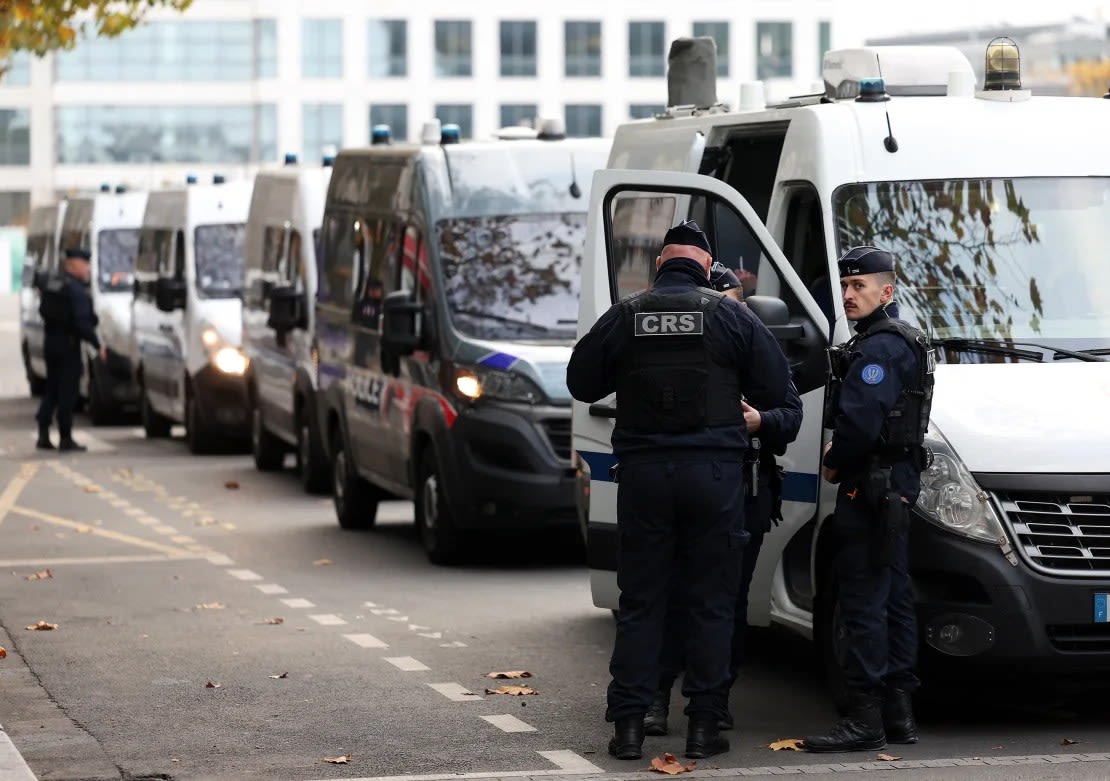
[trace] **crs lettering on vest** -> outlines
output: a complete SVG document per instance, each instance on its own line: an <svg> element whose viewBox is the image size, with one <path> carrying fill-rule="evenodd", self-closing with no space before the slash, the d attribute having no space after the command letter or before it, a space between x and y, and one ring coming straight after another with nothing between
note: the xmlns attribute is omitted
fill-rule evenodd
<svg viewBox="0 0 1110 781"><path fill-rule="evenodd" d="M703 334L703 313L699 311L693 312L641 312L635 314L635 336L690 336Z"/></svg>

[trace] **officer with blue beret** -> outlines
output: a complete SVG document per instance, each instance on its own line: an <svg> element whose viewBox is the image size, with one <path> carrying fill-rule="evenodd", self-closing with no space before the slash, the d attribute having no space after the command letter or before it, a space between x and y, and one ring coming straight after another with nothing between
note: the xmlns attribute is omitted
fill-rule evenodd
<svg viewBox="0 0 1110 781"><path fill-rule="evenodd" d="M615 303L577 344L567 367L567 383L573 397L591 404L615 392L617 407L612 443L617 462L619 549L617 579L621 591L605 718L615 725L608 752L621 760L641 757L645 715L658 688L665 623L673 583L686 628L684 694L689 700L686 757L701 758L729 750L728 740L719 735L718 721L727 716L730 648L741 558L748 535L744 528L744 454L750 444L741 399L763 409L782 405L789 385L789 365L773 335L746 307L708 287L712 256L709 240L694 221L684 221L665 235L652 288Z"/></svg>
<svg viewBox="0 0 1110 781"><path fill-rule="evenodd" d="M44 392L36 417L39 432L36 447L40 449L55 449L50 437L50 425L56 414L60 437L58 449L64 451L86 451L86 447L76 442L72 436L73 414L79 395L79 383L82 370L81 342L85 341L99 351L102 360L107 359L96 333L98 322L88 290L90 274L90 252L84 248L72 247L64 250L63 272L48 276L40 290L40 312L44 322L44 356L46 364L46 380Z"/></svg>
<svg viewBox="0 0 1110 781"><path fill-rule="evenodd" d="M917 644L916 619L908 567L909 511L919 495L921 474L929 459L924 444L933 391L933 357L926 335L899 318L895 294L895 260L891 252L870 245L851 248L838 260L846 319L855 322L856 336L830 353L831 377L824 425L834 431L823 455L822 476L838 486L836 509L827 531L833 535L837 595L817 593L818 599L837 599L847 632L847 653L842 672L847 691L841 718L827 734L804 738L805 749L819 753L881 749L887 742L912 743L918 740L910 696L919 683L915 673Z"/></svg>

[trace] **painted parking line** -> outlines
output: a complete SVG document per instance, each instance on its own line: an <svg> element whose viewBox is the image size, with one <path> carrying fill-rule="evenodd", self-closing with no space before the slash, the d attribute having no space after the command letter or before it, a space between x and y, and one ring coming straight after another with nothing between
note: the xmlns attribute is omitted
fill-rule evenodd
<svg viewBox="0 0 1110 781"><path fill-rule="evenodd" d="M289 598L280 600L280 601L288 607L296 609L312 608L316 606L315 604L308 600L303 598Z"/></svg>
<svg viewBox="0 0 1110 781"><path fill-rule="evenodd" d="M59 566L146 563L169 561L196 560L204 557L197 555L176 555L172 556L162 555L108 555L91 557L66 557L0 560L0 568L35 568Z"/></svg>
<svg viewBox="0 0 1110 781"><path fill-rule="evenodd" d="M372 635L371 634L350 634L344 635L344 638L364 648L389 648L388 644Z"/></svg>
<svg viewBox="0 0 1110 781"><path fill-rule="evenodd" d="M228 574L237 579L244 581L248 581L263 580L263 576L248 569L238 569L236 570L227 570Z"/></svg>
<svg viewBox="0 0 1110 781"><path fill-rule="evenodd" d="M20 753L16 748L7 734L0 725L0 777L7 781L36 781L36 777L32 772Z"/></svg>
<svg viewBox="0 0 1110 781"><path fill-rule="evenodd" d="M452 683L429 683L427 685L451 701L460 702L465 702L481 700L484 699L479 695L475 694L459 684L451 682Z"/></svg>
<svg viewBox="0 0 1110 781"><path fill-rule="evenodd" d="M284 594L288 593L288 589L277 584L259 584L255 586L261 593L271 595Z"/></svg>
<svg viewBox="0 0 1110 781"><path fill-rule="evenodd" d="M571 773L603 773L602 768L590 762L583 757L570 750L556 750L554 751L538 751L540 755L557 766L560 771Z"/></svg>
<svg viewBox="0 0 1110 781"><path fill-rule="evenodd" d="M426 671L431 669L429 667L410 656L404 657L396 657L384 658L385 661L402 671Z"/></svg>
<svg viewBox="0 0 1110 781"><path fill-rule="evenodd" d="M226 566L233 565L234 561L228 556L221 554L212 554L207 556L207 560L214 565L219 566Z"/></svg>
<svg viewBox="0 0 1110 781"><path fill-rule="evenodd" d="M308 616L310 619L323 626L333 626L344 625L348 623L347 621L333 614L317 614Z"/></svg>
<svg viewBox="0 0 1110 781"><path fill-rule="evenodd" d="M536 728L509 714L503 714L499 715L483 715L481 718L506 733L518 733L537 732Z"/></svg>
<svg viewBox="0 0 1110 781"><path fill-rule="evenodd" d="M172 558L194 558L193 554L180 548L165 545L130 535L98 527L30 509L21 507L13 507L10 513L64 527L72 530L90 534L134 546L156 551Z"/></svg>

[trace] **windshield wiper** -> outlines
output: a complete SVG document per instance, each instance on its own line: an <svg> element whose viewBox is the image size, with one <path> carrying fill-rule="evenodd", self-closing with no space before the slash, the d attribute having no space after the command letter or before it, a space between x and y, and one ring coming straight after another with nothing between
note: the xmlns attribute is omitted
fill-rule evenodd
<svg viewBox="0 0 1110 781"><path fill-rule="evenodd" d="M1042 361L1044 352L1053 353L1053 361L1062 358L1071 358L1086 362L1102 362L1106 359L1096 352L1075 351L1034 342L1020 341L1015 342L975 338L953 337L933 340L934 344L959 351L975 352L1010 356L1038 362ZM1041 353L1020 349L1022 347L1027 347L1042 351Z"/></svg>
<svg viewBox="0 0 1110 781"><path fill-rule="evenodd" d="M453 309L452 311L459 314L491 320L498 322L514 325L530 327L542 333L547 333L551 330L546 326L521 319L509 317L479 310L465 309Z"/></svg>

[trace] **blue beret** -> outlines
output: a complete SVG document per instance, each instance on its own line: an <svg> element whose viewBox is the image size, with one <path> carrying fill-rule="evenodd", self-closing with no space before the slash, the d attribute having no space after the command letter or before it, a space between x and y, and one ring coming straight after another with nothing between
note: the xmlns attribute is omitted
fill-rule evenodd
<svg viewBox="0 0 1110 781"><path fill-rule="evenodd" d="M712 265L710 271L710 282L713 289L719 292L723 292L740 287L740 281L733 271L717 260Z"/></svg>
<svg viewBox="0 0 1110 781"><path fill-rule="evenodd" d="M865 245L851 248L842 255L838 262L839 273L840 277L862 275L885 272L893 272L895 268L895 260L893 255L888 251L873 246Z"/></svg>
<svg viewBox="0 0 1110 781"><path fill-rule="evenodd" d="M707 237L694 220L687 220L671 228L664 237L663 245L676 244L694 246L703 249L706 253L713 254Z"/></svg>
<svg viewBox="0 0 1110 781"><path fill-rule="evenodd" d="M92 258L89 251L83 248L77 247L64 248L64 253L65 259L76 259L88 261Z"/></svg>

